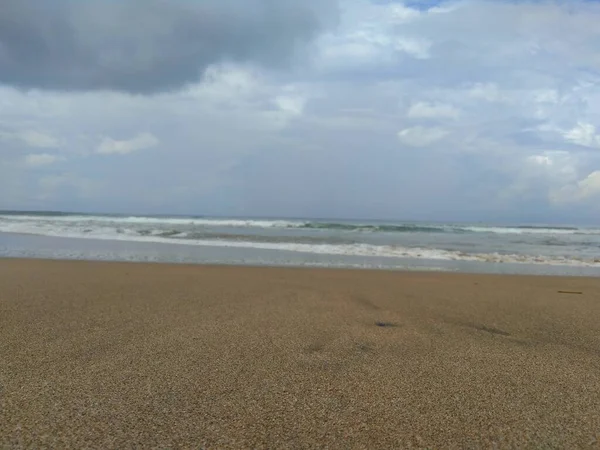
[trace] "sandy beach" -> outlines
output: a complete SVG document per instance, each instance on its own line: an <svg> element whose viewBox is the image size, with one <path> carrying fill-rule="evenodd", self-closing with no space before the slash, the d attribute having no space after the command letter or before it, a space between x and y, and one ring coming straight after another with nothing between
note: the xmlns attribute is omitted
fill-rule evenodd
<svg viewBox="0 0 600 450"><path fill-rule="evenodd" d="M26 260L0 260L0 448L429 448L598 448L600 439L600 279L336 270L233 267Z"/></svg>

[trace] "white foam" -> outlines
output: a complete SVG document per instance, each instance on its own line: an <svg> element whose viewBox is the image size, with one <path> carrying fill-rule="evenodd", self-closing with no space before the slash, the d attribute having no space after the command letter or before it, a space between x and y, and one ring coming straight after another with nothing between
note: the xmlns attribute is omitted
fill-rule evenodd
<svg viewBox="0 0 600 450"><path fill-rule="evenodd" d="M302 226L304 222L277 220L228 219L216 219L164 217L153 217L131 216L127 217L115 216L91 216L80 215L58 216L36 216L20 215L16 216L6 215L0 215L0 219L3 222L24 223L87 224L99 223L121 225L135 224L162 225L188 225L222 227L244 227L267 228L284 228L298 226Z"/></svg>
<svg viewBox="0 0 600 450"><path fill-rule="evenodd" d="M491 253L469 253L429 248L411 248L389 245L353 244L313 244L286 242L259 242L232 240L178 239L174 236L158 236L153 233L143 236L135 230L126 228L115 228L109 225L86 228L85 223L77 225L72 224L32 221L28 223L13 221L1 221L0 232L43 235L47 236L122 241L150 242L213 247L246 248L298 252L313 254L395 258L408 258L447 261L466 261L500 263L515 263L591 267L600 267L600 261L561 256L544 256Z"/></svg>
<svg viewBox="0 0 600 450"><path fill-rule="evenodd" d="M485 233L504 234L551 234L556 235L587 234L600 234L600 230L571 229L549 228L545 228L541 227L537 228L501 227L488 227L484 226L480 227L474 226L459 227L459 229L464 231Z"/></svg>
<svg viewBox="0 0 600 450"><path fill-rule="evenodd" d="M155 227L168 226L227 227L272 229L277 228L303 228L307 225L321 223L298 220L223 219L209 218L130 216L75 215L4 215L0 214L0 224L12 223L25 225L38 224L73 225L77 224L88 227L109 225L125 227L132 225ZM465 232L499 234L503 235L518 234L569 235L577 234L600 235L600 229L582 228L576 228L530 227L519 227L452 225L430 225L434 228L439 228L441 232L454 232ZM356 224L356 231L369 232L376 231L377 225L366 225ZM320 228L315 226L311 231L328 230L327 225ZM420 227L416 226L415 232L418 232ZM407 225L407 231L411 227Z"/></svg>

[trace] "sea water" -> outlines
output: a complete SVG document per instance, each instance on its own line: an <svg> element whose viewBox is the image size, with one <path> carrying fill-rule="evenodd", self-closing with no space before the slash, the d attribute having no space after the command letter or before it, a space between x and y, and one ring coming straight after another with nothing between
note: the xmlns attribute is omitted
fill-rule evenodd
<svg viewBox="0 0 600 450"><path fill-rule="evenodd" d="M89 214L0 212L0 257L22 257L127 261L176 262L188 263L369 268L507 273L561 274L568 275L600 275L600 228L564 225L560 226L521 224L510 225L374 221L342 221L336 220L225 218Z"/></svg>

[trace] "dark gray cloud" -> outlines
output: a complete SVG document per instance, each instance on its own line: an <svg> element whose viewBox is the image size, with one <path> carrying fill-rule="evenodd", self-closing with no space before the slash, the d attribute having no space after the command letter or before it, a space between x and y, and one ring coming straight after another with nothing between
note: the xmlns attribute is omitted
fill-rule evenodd
<svg viewBox="0 0 600 450"><path fill-rule="evenodd" d="M53 0L47 3L36 0L0 0L0 83L18 87L57 90L99 90L106 89L139 93L149 93L172 90L197 80L208 65L224 60L279 65L288 62L292 54L313 38L322 28L335 11L335 0Z"/></svg>

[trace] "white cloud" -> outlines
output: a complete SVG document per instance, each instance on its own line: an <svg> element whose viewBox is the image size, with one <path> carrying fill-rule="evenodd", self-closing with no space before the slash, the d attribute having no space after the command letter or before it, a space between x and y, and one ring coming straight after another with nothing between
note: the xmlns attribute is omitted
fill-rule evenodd
<svg viewBox="0 0 600 450"><path fill-rule="evenodd" d="M546 151L535 155L530 156L525 160L530 164L523 167L523 170L529 174L542 174L547 177L551 178L556 184L567 183L577 178L577 169L578 161L575 156L566 151Z"/></svg>
<svg viewBox="0 0 600 450"><path fill-rule="evenodd" d="M104 139L97 149L97 153L102 154L126 154L155 147L159 144L159 140L153 135L149 133L142 133L129 140L115 140L111 138L104 138Z"/></svg>
<svg viewBox="0 0 600 450"><path fill-rule="evenodd" d="M292 116L299 116L303 113L306 102L306 98L298 95L280 95L275 97L274 102L279 109L283 112L288 114Z"/></svg>
<svg viewBox="0 0 600 450"><path fill-rule="evenodd" d="M179 115L189 115L204 116L203 126L210 127L207 123L226 122L231 129L238 127L251 129L255 132L275 132L288 126L292 119L296 119L302 116L309 97L301 83L279 84L268 78L266 73L254 68L222 64L210 67L204 77L204 82L189 88L178 96L184 109L175 112Z"/></svg>
<svg viewBox="0 0 600 450"><path fill-rule="evenodd" d="M553 166L554 164L554 160L550 157L546 155L534 155L527 158L528 161L538 166Z"/></svg>
<svg viewBox="0 0 600 450"><path fill-rule="evenodd" d="M58 156L45 153L40 154L30 154L25 157L25 162L27 166L36 167L43 166L52 164L61 159Z"/></svg>
<svg viewBox="0 0 600 450"><path fill-rule="evenodd" d="M500 195L512 201L522 198L534 198L540 202L554 202L557 193L565 187L577 182L579 159L568 152L551 150L553 151L545 151L513 161L509 161L505 170L512 175L512 183L500 191Z"/></svg>
<svg viewBox="0 0 600 450"><path fill-rule="evenodd" d="M596 134L596 127L589 123L583 122L579 122L574 128L563 133L565 139L576 144L587 147L600 148L600 134Z"/></svg>
<svg viewBox="0 0 600 450"><path fill-rule="evenodd" d="M292 92L284 92L283 94L277 95L273 98L271 103L275 106L275 110L269 110L263 111L257 115L261 116L267 119L272 126L272 131L276 131L278 129L283 129L288 126L289 126L291 121L302 117L304 112L305 106L307 102L307 98L299 94L296 94Z"/></svg>
<svg viewBox="0 0 600 450"><path fill-rule="evenodd" d="M577 185L577 196L582 199L586 199L598 196L600 196L600 170L591 173L584 179L580 181Z"/></svg>
<svg viewBox="0 0 600 450"><path fill-rule="evenodd" d="M420 60L428 60L431 56L430 50L433 42L417 30L399 34L396 30L410 24L417 23L434 10L424 11L396 3L388 4L375 4L368 0L349 0L341 4L342 14L341 24L335 32L327 33L319 40L316 65L327 70L334 70L352 68L370 70L372 66L397 64L398 59L406 56Z"/></svg>
<svg viewBox="0 0 600 450"><path fill-rule="evenodd" d="M519 180L521 187L533 188L531 184L546 188L548 201L559 207L567 205L588 204L593 207L599 205L600 195L600 170L590 172L586 171L586 175L582 177L580 169L586 166L586 162L577 156L566 151L547 151L527 158L528 165L523 165Z"/></svg>
<svg viewBox="0 0 600 450"><path fill-rule="evenodd" d="M427 59L431 57L430 52L431 42L425 39L410 37L398 37L393 44L393 48L398 51L407 53L409 55L417 59Z"/></svg>
<svg viewBox="0 0 600 450"><path fill-rule="evenodd" d="M31 147L46 148L55 148L59 146L59 142L56 138L51 135L32 130L21 133L19 136L24 143Z"/></svg>
<svg viewBox="0 0 600 450"><path fill-rule="evenodd" d="M389 36L373 29L358 30L354 30L345 34L330 34L323 37L320 42L319 49L316 65L323 67L326 70L344 70L350 67L370 66L376 62L388 60L392 57L393 53L390 43L391 41Z"/></svg>
<svg viewBox="0 0 600 450"><path fill-rule="evenodd" d="M538 90L533 92L534 97L534 101L538 103L543 103L558 104L560 101L559 93L554 89L546 89L544 90Z"/></svg>
<svg viewBox="0 0 600 450"><path fill-rule="evenodd" d="M561 204L570 204L590 201L592 206L598 209L600 197L600 170L596 170L581 180L573 184L565 186L552 193L551 199L554 203Z"/></svg>
<svg viewBox="0 0 600 450"><path fill-rule="evenodd" d="M502 93L498 85L494 83L475 83L475 85L471 88L469 92L469 96L476 99L484 100L490 102L502 102L510 100L506 94Z"/></svg>
<svg viewBox="0 0 600 450"><path fill-rule="evenodd" d="M429 127L417 126L404 129L398 132L398 139L404 144L414 147L426 147L444 138L449 133L442 128L436 127Z"/></svg>
<svg viewBox="0 0 600 450"><path fill-rule="evenodd" d="M249 67L236 66L229 64L217 64L209 67L205 72L202 83L194 85L187 90L188 94L200 100L220 103L239 102L240 100L249 98L259 93L263 81L259 72Z"/></svg>
<svg viewBox="0 0 600 450"><path fill-rule="evenodd" d="M38 148L57 148L60 144L59 140L50 134L37 131L38 130L21 130L23 131L0 132L0 139L5 140L11 140L23 143L24 144L29 147Z"/></svg>
<svg viewBox="0 0 600 450"><path fill-rule="evenodd" d="M406 114L410 118L434 119L438 118L443 119L458 119L460 115L460 110L449 104L437 103L419 102L412 105Z"/></svg>
<svg viewBox="0 0 600 450"><path fill-rule="evenodd" d="M406 6L401 4L394 4L390 5L390 9L391 17L392 21L399 23L404 23L409 22L421 16L421 14L419 10L412 8Z"/></svg>

